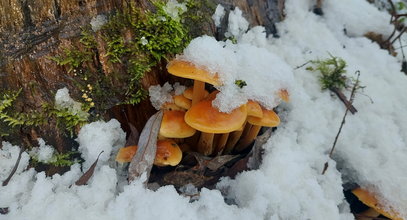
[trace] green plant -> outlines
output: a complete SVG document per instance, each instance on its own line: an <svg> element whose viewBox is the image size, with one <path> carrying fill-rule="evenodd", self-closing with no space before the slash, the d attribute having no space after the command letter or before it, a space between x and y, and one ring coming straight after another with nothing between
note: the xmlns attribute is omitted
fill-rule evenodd
<svg viewBox="0 0 407 220"><path fill-rule="evenodd" d="M61 109L57 107L53 104L47 103L43 103L41 111L19 112L15 111L14 105L16 101L22 90L21 89L17 91L5 91L1 93L0 98L0 123L1 127L7 127L11 128L22 127L37 127L42 125L46 123L51 119L55 119L58 127L68 132L72 137L76 126L82 126L89 122L88 117L87 111L89 111L89 106L83 105L82 111L84 111L84 114L79 114L68 109ZM6 131L0 131L0 136L6 136L10 133Z"/></svg>
<svg viewBox="0 0 407 220"><path fill-rule="evenodd" d="M115 15L110 18L108 23L103 26L101 31L107 44L107 51L106 55L111 63L120 63L124 65L128 74L124 80L128 82L126 91L124 93L125 97L122 103L129 104L137 104L146 97L147 93L141 85L141 80L148 71L163 59L167 59L174 54L180 53L189 42L191 38L190 37L187 29L182 22L183 18L179 19L172 18L165 10L165 4L162 2L155 2L156 11L140 11L140 9L133 7L129 10Z"/></svg>
<svg viewBox="0 0 407 220"><path fill-rule="evenodd" d="M59 167L64 167L73 165L75 163L75 159L73 157L79 152L75 151L68 151L70 152L62 153L54 153L50 160L46 162L38 160L37 156L33 155L31 157L33 166L37 166L38 164L42 164L51 165Z"/></svg>
<svg viewBox="0 0 407 220"><path fill-rule="evenodd" d="M246 81L242 80L235 80L235 84L240 88L242 89L244 86L248 86L247 85Z"/></svg>
<svg viewBox="0 0 407 220"><path fill-rule="evenodd" d="M330 55L330 58L323 60L312 60L308 62L314 65L306 68L307 70L320 73L319 80L321 84L321 87L323 90L328 89L337 88L335 89L349 88L348 81L348 77L344 74L346 74L346 63L343 59Z"/></svg>
<svg viewBox="0 0 407 220"><path fill-rule="evenodd" d="M0 125L3 124L2 128L5 125L9 127L14 128L18 126L38 126L44 124L46 120L46 116L40 112L34 111L27 113L23 113L15 111L12 107L23 89L21 89L17 91L3 91L0 96ZM4 131L0 131L0 136L7 136L9 132Z"/></svg>

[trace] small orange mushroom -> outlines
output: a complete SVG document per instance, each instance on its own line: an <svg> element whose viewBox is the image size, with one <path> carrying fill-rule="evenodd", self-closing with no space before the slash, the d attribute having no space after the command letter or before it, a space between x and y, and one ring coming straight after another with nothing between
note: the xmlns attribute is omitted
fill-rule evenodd
<svg viewBox="0 0 407 220"><path fill-rule="evenodd" d="M199 152L205 155L210 155L213 151L213 141L214 133L218 134L223 133L228 133L232 131L240 129L246 119L247 113L247 109L246 105L243 105L229 113L218 112L220 111L212 106L212 100L203 100L190 108L185 115L185 122L192 127L198 130L203 132L200 139L198 146L198 152Z"/></svg>
<svg viewBox="0 0 407 220"><path fill-rule="evenodd" d="M245 122L242 128L236 131L232 132L232 133L227 141L224 151L225 154L228 154L232 152L234 147L238 142L241 136L247 136L252 126L252 125L246 122ZM248 111L247 112L247 116L259 117L263 117L263 111L261 107L256 101L250 100L247 103L247 107Z"/></svg>
<svg viewBox="0 0 407 220"><path fill-rule="evenodd" d="M155 159L154 164L158 166L165 166L169 165L171 166L175 166L180 163L180 162L182 158L182 152L179 146L172 140L167 139L169 140L161 140L157 141L157 150Z"/></svg>
<svg viewBox="0 0 407 220"><path fill-rule="evenodd" d="M166 140L158 140L157 143L157 147L156 156L155 158L154 165L159 166L165 166L169 165L172 166L176 166L181 161L182 157L182 152L180 148L173 140L168 139ZM124 163L131 162L132 159L137 152L137 147L138 146L134 145L132 146L124 147L120 149L116 157L116 161L120 163Z"/></svg>
<svg viewBox="0 0 407 220"><path fill-rule="evenodd" d="M205 69L197 66L190 62L182 60L173 60L167 65L167 69L169 73L176 76L184 78L193 79L194 81L192 101L192 105L194 105L204 98L205 94L205 82L206 82L215 86L220 86L221 84L218 74L216 72L215 74L211 73Z"/></svg>
<svg viewBox="0 0 407 220"><path fill-rule="evenodd" d="M171 138L185 138L193 136L195 134L196 130L187 124L184 119L185 117L185 112L183 111L172 110L172 111L166 110L168 111L164 111L163 117L160 128L159 135L164 137Z"/></svg>
<svg viewBox="0 0 407 220"><path fill-rule="evenodd" d="M188 87L190 88L185 89L182 95L186 98L190 100L192 100L193 96L193 87ZM206 90L204 90L204 98L206 98L209 94L210 93Z"/></svg>
<svg viewBox="0 0 407 220"><path fill-rule="evenodd" d="M237 151L241 151L243 150L252 143L252 142L257 136L262 126L269 127L275 127L279 125L280 121L280 119L278 115L272 110L262 109L263 111L263 117L259 118L259 117L248 116L247 118L247 122L252 125L252 126L247 134L248 135L243 136L242 140L241 141L236 148Z"/></svg>
<svg viewBox="0 0 407 220"><path fill-rule="evenodd" d="M375 195L368 191L359 187L353 190L352 191L353 194L363 203L368 206L374 210L366 210L368 211L364 213L364 215L368 215L372 217L376 217L380 215L381 214L393 220L403 220L403 218L399 217L397 213L395 211L391 210L385 210L385 208L375 196Z"/></svg>
<svg viewBox="0 0 407 220"><path fill-rule="evenodd" d="M121 148L120 148L115 160L120 163L132 162L131 161L132 159L135 154L136 154L138 147L137 145L131 145L133 146L129 146Z"/></svg>
<svg viewBox="0 0 407 220"><path fill-rule="evenodd" d="M192 101L191 100L187 98L182 95L177 95L173 97L174 101L175 104L180 107L184 109L189 109L191 107L192 103Z"/></svg>

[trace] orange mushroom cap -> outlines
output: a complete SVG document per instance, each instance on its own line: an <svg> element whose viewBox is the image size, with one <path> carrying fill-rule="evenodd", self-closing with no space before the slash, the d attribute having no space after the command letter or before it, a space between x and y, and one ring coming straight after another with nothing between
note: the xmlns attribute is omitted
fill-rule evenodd
<svg viewBox="0 0 407 220"><path fill-rule="evenodd" d="M403 218L399 217L398 214L391 210L388 211L384 209L384 206L380 204L380 203L373 194L366 190L361 188L357 188L353 190L352 189L352 193L362 202L366 205L372 208L378 212L379 213L393 220L403 220Z"/></svg>
<svg viewBox="0 0 407 220"><path fill-rule="evenodd" d="M192 79L208 83L216 86L220 86L221 84L219 77L217 73L213 74L203 68L201 68L188 61L178 60L177 61L176 59L168 63L167 68L168 72L174 75L179 77Z"/></svg>
<svg viewBox="0 0 407 220"><path fill-rule="evenodd" d="M172 110L185 111L185 109L179 106L174 103L170 102L168 102L164 103L161 107L161 109L166 110Z"/></svg>
<svg viewBox="0 0 407 220"><path fill-rule="evenodd" d="M168 139L166 140L158 140L157 143L157 149L155 158L154 165L161 166L166 166L168 165L175 166L181 161L182 157L182 152L180 148L173 140ZM124 147L120 149L116 157L116 161L122 163L132 162L131 161L132 159L137 152L137 147L138 146L134 145L132 146Z"/></svg>
<svg viewBox="0 0 407 220"><path fill-rule="evenodd" d="M184 121L185 113L184 111L180 111L176 110L170 111L166 110L168 111L164 111L163 117L159 133L159 135L169 138L184 138L189 137L195 134L196 130L190 126Z"/></svg>
<svg viewBox="0 0 407 220"><path fill-rule="evenodd" d="M168 166L166 165L176 166L181 161L182 157L182 152L179 146L172 140L167 139L169 140L161 140L157 141L157 150L155 159L154 164L158 166Z"/></svg>
<svg viewBox="0 0 407 220"><path fill-rule="evenodd" d="M183 93L183 96L188 99L192 100L193 96L193 87L188 87L190 88L185 89ZM207 97L209 93L207 90L204 91L205 93L204 97Z"/></svg>
<svg viewBox="0 0 407 220"><path fill-rule="evenodd" d="M208 133L227 133L236 130L240 129L245 121L247 116L247 109L246 105L243 105L238 108L234 109L231 113L227 113L219 112L216 108L212 106L212 100L204 100L192 106L186 113L185 116L185 122L192 127L200 131Z"/></svg>
<svg viewBox="0 0 407 220"><path fill-rule="evenodd" d="M192 101L191 100L187 98L182 95L177 95L173 97L174 101L175 104L180 107L184 109L189 109L191 107L192 103Z"/></svg>
<svg viewBox="0 0 407 220"><path fill-rule="evenodd" d="M120 163L132 162L131 161L132 159L135 154L136 154L138 147L137 145L131 145L133 146L129 146L121 148L120 148L115 160Z"/></svg>
<svg viewBox="0 0 407 220"><path fill-rule="evenodd" d="M261 106L256 102L252 100L249 100L247 103L247 114L248 116L259 117L259 118L263 117L263 112Z"/></svg>
<svg viewBox="0 0 407 220"><path fill-rule="evenodd" d="M269 127L275 127L279 125L280 123L280 119L278 115L272 110L262 109L263 113L263 117L259 118L259 117L248 116L247 119L247 120L250 124L255 125Z"/></svg>

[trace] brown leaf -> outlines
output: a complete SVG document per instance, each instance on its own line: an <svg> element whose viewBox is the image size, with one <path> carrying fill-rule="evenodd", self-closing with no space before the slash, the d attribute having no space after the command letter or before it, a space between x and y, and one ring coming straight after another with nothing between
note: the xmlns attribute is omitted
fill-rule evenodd
<svg viewBox="0 0 407 220"><path fill-rule="evenodd" d="M241 155L223 155L221 156L217 156L208 162L206 165L209 169L213 171L217 171L218 169L222 167L226 164L234 159L239 157Z"/></svg>
<svg viewBox="0 0 407 220"><path fill-rule="evenodd" d="M0 214L4 215L7 214L8 214L9 210L9 208L7 207L5 208L0 208Z"/></svg>
<svg viewBox="0 0 407 220"><path fill-rule="evenodd" d="M104 151L101 151L98 156L96 160L86 172L75 182L75 185L82 186L80 185L85 185L92 176L96 167L99 157Z"/></svg>
<svg viewBox="0 0 407 220"><path fill-rule="evenodd" d="M150 117L142 131L140 137L138 144L138 148L137 152L130 163L129 168L128 177L130 182L141 176L145 171L147 175L147 180L144 182L147 183L148 182L149 176L152 168L156 153L157 143L157 139L159 132L163 115L163 111L160 111Z"/></svg>
<svg viewBox="0 0 407 220"><path fill-rule="evenodd" d="M130 128L130 134L126 142L125 146L130 146L137 145L139 140L140 135L137 129L133 124L129 123L128 124Z"/></svg>
<svg viewBox="0 0 407 220"><path fill-rule="evenodd" d="M7 179L3 181L2 186L7 186L12 177L15 173L17 170L19 163L21 159L22 153L24 152L24 148L22 147L21 146L20 150L17 161L16 161L15 165L10 174L7 178Z"/></svg>

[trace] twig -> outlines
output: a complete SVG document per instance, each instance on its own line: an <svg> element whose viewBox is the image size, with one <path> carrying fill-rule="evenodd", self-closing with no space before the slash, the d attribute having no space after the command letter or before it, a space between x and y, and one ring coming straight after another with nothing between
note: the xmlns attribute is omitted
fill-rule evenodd
<svg viewBox="0 0 407 220"><path fill-rule="evenodd" d="M333 145L329 154L329 158L331 158L332 160L332 156L334 151L340 134L344 124L345 124L345 120L347 115L350 110L351 109L347 108L344 115L342 119L342 121L337 134L334 141ZM355 95L356 89L359 83L360 72L358 70L357 73L357 78L352 90L349 102L352 104ZM328 168L328 160L324 165L323 172L322 170L322 174L323 176Z"/></svg>
<svg viewBox="0 0 407 220"><path fill-rule="evenodd" d="M304 67L306 65L312 61L308 61L305 63L295 67L294 70Z"/></svg>
<svg viewBox="0 0 407 220"><path fill-rule="evenodd" d="M17 170L23 151L24 153L25 148L23 147L21 147L20 150L18 157L13 169L12 170L7 179L3 181L2 186L7 186L9 182Z"/></svg>
<svg viewBox="0 0 407 220"><path fill-rule="evenodd" d="M357 111L357 109L353 106L351 102L348 101L346 97L339 89L335 88L330 88L331 91L335 93L338 97L345 105L348 110L353 114L355 114Z"/></svg>

